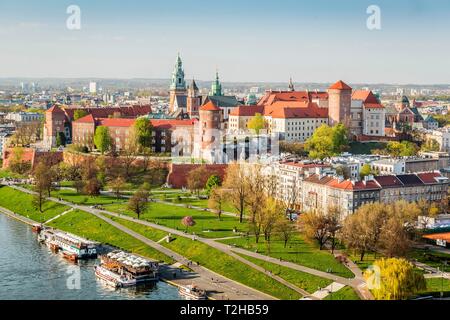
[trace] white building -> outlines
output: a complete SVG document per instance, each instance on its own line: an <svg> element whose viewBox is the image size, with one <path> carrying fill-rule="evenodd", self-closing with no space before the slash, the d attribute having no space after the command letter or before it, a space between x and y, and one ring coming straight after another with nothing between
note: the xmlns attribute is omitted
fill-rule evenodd
<svg viewBox="0 0 450 320"><path fill-rule="evenodd" d="M21 112L16 112L14 113L8 113L5 117L6 120L11 120L17 122L35 122L43 120L44 116L42 113Z"/></svg>
<svg viewBox="0 0 450 320"><path fill-rule="evenodd" d="M97 83L95 82L90 82L89 85L89 92L92 94L96 94L97 92Z"/></svg>
<svg viewBox="0 0 450 320"><path fill-rule="evenodd" d="M381 159L379 160L373 161L371 164L371 168L376 171L380 175L396 175L405 174L406 170L405 168L406 166L406 161L403 159Z"/></svg>

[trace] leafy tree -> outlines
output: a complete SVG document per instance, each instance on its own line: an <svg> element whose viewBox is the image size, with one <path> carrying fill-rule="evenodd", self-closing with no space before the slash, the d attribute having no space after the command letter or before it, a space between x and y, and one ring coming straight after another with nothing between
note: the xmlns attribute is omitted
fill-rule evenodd
<svg viewBox="0 0 450 320"><path fill-rule="evenodd" d="M371 175L376 175L377 173L376 171L371 168L370 164L365 164L361 167L360 174L360 178L363 179L364 179L364 177Z"/></svg>
<svg viewBox="0 0 450 320"><path fill-rule="evenodd" d="M392 141L387 144L386 149L387 153L390 155L394 157L413 156L417 154L418 148L416 144L408 141L404 141L400 142L396 141Z"/></svg>
<svg viewBox="0 0 450 320"><path fill-rule="evenodd" d="M30 171L31 167L31 163L23 160L24 152L24 148L20 147L15 147L14 149L13 147L11 159L9 163L9 167L12 172L20 174L24 174Z"/></svg>
<svg viewBox="0 0 450 320"><path fill-rule="evenodd" d="M138 219L140 219L140 215L148 208L149 200L149 193L147 190L140 188L137 192L136 191L130 199L127 207L137 215Z"/></svg>
<svg viewBox="0 0 450 320"><path fill-rule="evenodd" d="M119 199L121 195L121 192L125 189L126 185L126 181L120 176L119 176L111 182L110 186L116 196L117 199Z"/></svg>
<svg viewBox="0 0 450 320"><path fill-rule="evenodd" d="M88 112L86 110L78 109L76 111L75 109L74 116L74 121L75 121L88 115Z"/></svg>
<svg viewBox="0 0 450 320"><path fill-rule="evenodd" d="M135 133L135 137L140 148L151 148L152 144L152 142L153 136L152 138L153 127L149 119L145 117L141 117L136 120L134 126Z"/></svg>
<svg viewBox="0 0 450 320"><path fill-rule="evenodd" d="M434 139L429 139L422 145L421 150L421 151L426 152L436 151L440 151L440 146L438 142Z"/></svg>
<svg viewBox="0 0 450 320"><path fill-rule="evenodd" d="M423 274L414 271L414 267L411 263L404 259L391 258L389 259L381 259L374 262L374 268L367 269L364 274L365 278L372 290L374 297L378 300L405 300L418 293L426 288L426 283Z"/></svg>
<svg viewBox="0 0 450 320"><path fill-rule="evenodd" d="M214 210L218 216L218 219L221 220L221 215L223 206L226 200L225 194L224 191L217 186L215 186L211 189L210 196L208 202L208 208Z"/></svg>
<svg viewBox="0 0 450 320"><path fill-rule="evenodd" d="M102 185L98 178L98 170L94 163L88 161L83 164L82 171L82 184L83 188L82 189L84 194L94 197L100 195L100 190L101 192Z"/></svg>
<svg viewBox="0 0 450 320"><path fill-rule="evenodd" d="M284 243L284 248L286 248L288 243L295 231L295 225L290 220L286 219L280 219L276 226L276 231L280 233L282 236Z"/></svg>
<svg viewBox="0 0 450 320"><path fill-rule="evenodd" d="M189 227L191 227L195 225L196 223L192 216L188 216L184 217L181 221L182 223L186 228L185 232L186 231L187 232Z"/></svg>
<svg viewBox="0 0 450 320"><path fill-rule="evenodd" d="M248 129L254 130L255 131L258 136L259 134L259 132L266 127L266 122L264 118L260 113L256 113L249 121L247 125Z"/></svg>
<svg viewBox="0 0 450 320"><path fill-rule="evenodd" d="M298 221L299 228L305 235L308 240L312 241L316 240L319 245L320 250L322 250L324 246L327 242L329 238L328 225L327 217L324 214L315 212L310 212L301 215Z"/></svg>
<svg viewBox="0 0 450 320"><path fill-rule="evenodd" d="M207 176L208 176L208 171L205 166L202 165L190 171L187 176L187 185L189 189L193 192L194 192L199 196L201 190L205 188Z"/></svg>
<svg viewBox="0 0 450 320"><path fill-rule="evenodd" d="M56 145L57 147L61 146L65 146L66 144L66 137L64 133L62 132L58 132L57 136L56 137Z"/></svg>
<svg viewBox="0 0 450 320"><path fill-rule="evenodd" d="M50 174L48 169L44 162L40 162L36 167L33 174L34 181L34 185L33 189L36 193L33 200L33 204L37 207L42 214L42 206L46 199L45 194L50 188L52 182Z"/></svg>
<svg viewBox="0 0 450 320"><path fill-rule="evenodd" d="M112 140L108 128L103 126L100 126L96 128L95 132L94 141L95 145L99 151L103 154L111 149L112 144Z"/></svg>
<svg viewBox="0 0 450 320"><path fill-rule="evenodd" d="M336 155L344 151L348 147L347 130L343 124L339 124L333 127L324 124L315 130L314 134L306 141L305 146L305 150L309 152L309 157L316 159L322 159Z"/></svg>
<svg viewBox="0 0 450 320"><path fill-rule="evenodd" d="M300 157L307 156L308 153L305 150L304 144L299 142L281 141L279 143L279 149L281 153L288 153Z"/></svg>
<svg viewBox="0 0 450 320"><path fill-rule="evenodd" d="M245 174L244 169L240 164L236 163L232 163L227 167L226 172L224 183L223 185L227 192L227 197L233 207L238 211L239 215L239 220L241 224L244 218L245 210L245 201L249 194L249 183L248 178Z"/></svg>
<svg viewBox="0 0 450 320"><path fill-rule="evenodd" d="M219 176L215 175L211 175L207 180L205 188L208 196L211 194L212 189L220 186L221 184L221 180Z"/></svg>

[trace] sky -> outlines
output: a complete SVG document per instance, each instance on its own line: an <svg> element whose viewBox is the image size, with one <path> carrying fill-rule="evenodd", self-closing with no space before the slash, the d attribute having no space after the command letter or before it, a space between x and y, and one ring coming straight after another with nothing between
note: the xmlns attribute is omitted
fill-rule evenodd
<svg viewBox="0 0 450 320"><path fill-rule="evenodd" d="M295 82L333 82L339 79L352 83L439 84L450 84L450 0L271 0L163 0L39 0L0 0L0 77L147 78L170 78L178 51L183 60L186 77L202 80L212 80L217 68L223 82L287 82L291 76ZM66 13L68 5L78 5L81 11L81 30L69 30L65 24L70 15ZM366 23L369 15L366 11L370 5L378 5L381 15L381 30L368 30Z"/></svg>

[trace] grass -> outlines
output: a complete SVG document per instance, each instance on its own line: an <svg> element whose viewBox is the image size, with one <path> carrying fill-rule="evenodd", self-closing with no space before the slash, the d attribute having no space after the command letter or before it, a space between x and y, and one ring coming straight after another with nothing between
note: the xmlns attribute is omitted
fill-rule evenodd
<svg viewBox="0 0 450 320"><path fill-rule="evenodd" d="M161 242L162 245L182 255L193 262L198 262L203 266L213 271L233 280L283 300L302 298L300 294L262 273L253 269L234 258L224 253L201 242L182 237L177 237L169 243L165 242ZM164 232L126 220L115 218L114 220L120 223L138 233L155 241L159 240L167 234Z"/></svg>
<svg viewBox="0 0 450 320"><path fill-rule="evenodd" d="M101 195L93 197L87 195L83 195L76 192L76 190L68 189L59 189L61 190L52 191L52 196L56 198L61 198L65 200L76 204L85 205L101 205L119 203L123 203L127 200L123 199L119 199L119 200L112 196L106 195Z"/></svg>
<svg viewBox="0 0 450 320"><path fill-rule="evenodd" d="M16 213L29 218L37 222L44 222L69 209L69 207L49 201L46 201L43 205L43 213L40 212L38 208L33 205L33 195L28 194L9 187L3 186L5 187L0 187L0 206L10 210Z"/></svg>
<svg viewBox="0 0 450 320"><path fill-rule="evenodd" d="M427 278L426 281L427 289L420 294L422 296L429 296L440 297L440 293L443 292L445 298L450 296L450 280L445 278Z"/></svg>
<svg viewBox="0 0 450 320"><path fill-rule="evenodd" d="M181 222L182 218L186 216L192 216L197 225L188 228L188 232L196 234L206 238L219 238L237 235L233 231L234 227L239 232L247 232L248 228L247 224L240 224L237 217L222 215L220 222L216 214L210 212L171 205L157 202L152 202L147 210L141 215L141 219L175 229L184 231L186 228ZM129 210L126 203L121 204L105 205L105 209L114 212L134 217L137 215Z"/></svg>
<svg viewBox="0 0 450 320"><path fill-rule="evenodd" d="M11 171L8 169L0 169L0 179L7 178L18 179L27 178L27 175L25 174L22 175L22 174L15 173Z"/></svg>
<svg viewBox="0 0 450 320"><path fill-rule="evenodd" d="M409 259L417 260L419 262L423 263L440 270L446 272L450 272L450 255L443 253L430 250L422 249L414 249L408 256ZM447 266L444 265L445 261L447 261Z"/></svg>
<svg viewBox="0 0 450 320"><path fill-rule="evenodd" d="M352 287L346 286L336 292L333 293L328 295L324 300L360 300L359 296L358 295L354 290Z"/></svg>
<svg viewBox="0 0 450 320"><path fill-rule="evenodd" d="M364 271L376 261L374 260L381 259L383 256L379 254L375 255L375 253L369 252L364 255L364 258L361 262L359 254L355 253L349 253L349 259L350 259L363 271Z"/></svg>
<svg viewBox="0 0 450 320"><path fill-rule="evenodd" d="M162 261L171 264L175 261L169 257L127 234L110 225L104 221L84 211L75 210L49 223L49 226L78 235L84 238L96 241L116 247L126 251L132 252L155 260Z"/></svg>
<svg viewBox="0 0 450 320"><path fill-rule="evenodd" d="M240 256L253 263L262 267L266 270L270 271L274 274L284 279L294 285L300 288L305 290L310 293L313 293L319 289L317 288L323 288L331 284L334 281L327 279L323 278L303 272L286 267L275 264L251 257L245 255L239 254Z"/></svg>
<svg viewBox="0 0 450 320"><path fill-rule="evenodd" d="M244 237L224 240L220 242L232 245L251 251L257 250L258 253L291 262L311 268L326 272L330 268L332 273L336 275L348 278L354 277L353 273L343 265L337 261L332 254L325 250L319 250L317 245L306 242L299 233L293 235L286 248L284 246L284 242L275 235L272 237L270 254L262 237L257 245L255 239L252 235L248 239Z"/></svg>

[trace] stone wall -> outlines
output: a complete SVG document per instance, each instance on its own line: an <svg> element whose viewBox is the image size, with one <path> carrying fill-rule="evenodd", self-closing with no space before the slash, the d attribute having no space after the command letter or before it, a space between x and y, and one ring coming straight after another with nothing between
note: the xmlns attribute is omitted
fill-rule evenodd
<svg viewBox="0 0 450 320"><path fill-rule="evenodd" d="M173 163L169 165L169 174L167 180L168 185L174 188L178 188L187 187L187 177L190 171L191 171L203 165L201 164L173 164ZM203 164L207 169L209 177L214 174L219 176L223 180L225 174L226 168L229 166L225 164Z"/></svg>

